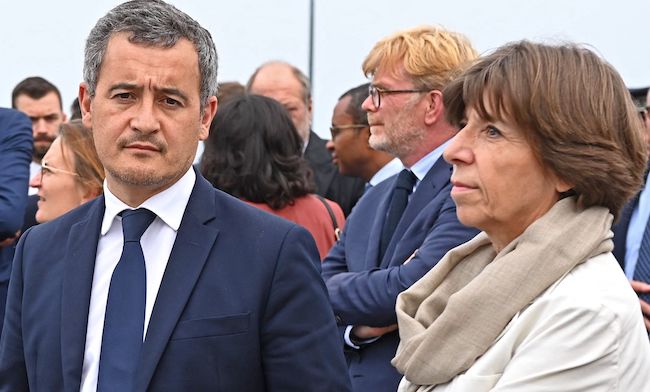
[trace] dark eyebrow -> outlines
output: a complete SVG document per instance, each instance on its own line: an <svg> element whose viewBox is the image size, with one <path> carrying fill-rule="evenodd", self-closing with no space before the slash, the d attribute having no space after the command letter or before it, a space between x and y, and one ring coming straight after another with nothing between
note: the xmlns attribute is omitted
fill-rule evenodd
<svg viewBox="0 0 650 392"><path fill-rule="evenodd" d="M187 96L177 89L173 88L162 88L157 90L168 95L176 96L180 98L185 101L188 100ZM138 88L138 86L134 84L130 83L117 83L108 90L112 92L112 91L120 89L129 90L134 90Z"/></svg>
<svg viewBox="0 0 650 392"><path fill-rule="evenodd" d="M188 100L187 96L180 91L180 90L173 88L163 88L159 90L168 95L178 96L179 97L183 100L187 102Z"/></svg>
<svg viewBox="0 0 650 392"><path fill-rule="evenodd" d="M132 90L137 88L138 87L134 84L128 83L119 83L114 85L108 90L111 91L111 92L118 89Z"/></svg>

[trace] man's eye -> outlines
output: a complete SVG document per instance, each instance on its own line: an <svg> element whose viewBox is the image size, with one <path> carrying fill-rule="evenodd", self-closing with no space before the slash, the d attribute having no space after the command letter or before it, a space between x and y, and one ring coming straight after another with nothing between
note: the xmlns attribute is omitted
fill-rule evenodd
<svg viewBox="0 0 650 392"><path fill-rule="evenodd" d="M169 106L180 106L180 102L172 98L165 98L164 101L165 104Z"/></svg>
<svg viewBox="0 0 650 392"><path fill-rule="evenodd" d="M127 92L123 92L125 93L119 93L114 96L116 98L123 100L129 99L131 96L131 94Z"/></svg>

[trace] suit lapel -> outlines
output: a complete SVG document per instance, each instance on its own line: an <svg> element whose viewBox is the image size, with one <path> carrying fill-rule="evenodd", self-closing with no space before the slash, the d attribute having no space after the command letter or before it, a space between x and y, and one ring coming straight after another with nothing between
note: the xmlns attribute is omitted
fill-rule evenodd
<svg viewBox="0 0 650 392"><path fill-rule="evenodd" d="M451 172L451 167L441 156L434 164L417 187L416 191L412 196L397 226L381 263L381 267L385 268L391 263L394 252L404 234L422 210L449 181ZM401 263L405 260L397 260Z"/></svg>
<svg viewBox="0 0 650 392"><path fill-rule="evenodd" d="M199 277L218 234L218 229L205 224L216 218L215 192L212 186L197 173L196 183L191 195L174 243L154 306L147 331L141 355L141 359L137 373L136 390L146 390L161 357Z"/></svg>
<svg viewBox="0 0 650 392"><path fill-rule="evenodd" d="M86 218L72 226L69 233L64 260L64 272L61 305L61 359L65 391L78 391L80 386L85 347L85 341L92 284L96 254L104 208L104 197L100 196L90 209Z"/></svg>
<svg viewBox="0 0 650 392"><path fill-rule="evenodd" d="M390 180L386 180L386 184L388 187L383 193L378 201L376 212L374 215L374 220L371 226L371 230L368 241L368 247L366 253L365 270L369 270L374 269L380 266L381 262L379 259L379 255L381 235L385 221L390 201L397 177L395 174Z"/></svg>

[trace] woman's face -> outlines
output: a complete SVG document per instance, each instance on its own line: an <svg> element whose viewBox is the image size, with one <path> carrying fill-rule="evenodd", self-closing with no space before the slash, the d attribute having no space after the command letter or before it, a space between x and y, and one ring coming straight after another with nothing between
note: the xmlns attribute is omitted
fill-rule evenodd
<svg viewBox="0 0 650 392"><path fill-rule="evenodd" d="M544 169L520 129L508 122L499 121L491 122L481 118L473 108L467 108L467 125L461 129L444 152L444 157L453 167L451 195L457 206L457 212L459 219L463 224L476 227L487 232L497 252L522 233L528 226L547 212L559 198L559 193L571 189L548 170Z"/></svg>
<svg viewBox="0 0 650 392"><path fill-rule="evenodd" d="M36 221L40 223L52 220L62 215L68 211L80 205L87 200L84 194L84 189L77 180L78 175L74 173L74 156L61 142L60 136L52 144L42 160L43 166L42 171L34 176L30 181L30 185L39 189L38 194L39 198L38 205L38 210L36 214ZM66 160L63 154L64 149Z"/></svg>

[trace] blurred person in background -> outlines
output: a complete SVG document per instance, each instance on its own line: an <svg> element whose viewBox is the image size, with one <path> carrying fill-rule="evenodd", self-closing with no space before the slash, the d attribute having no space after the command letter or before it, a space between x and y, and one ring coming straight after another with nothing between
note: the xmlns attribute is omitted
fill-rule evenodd
<svg viewBox="0 0 650 392"><path fill-rule="evenodd" d="M41 169L30 181L30 185L38 189L38 209L35 216L37 222L42 223L52 220L96 197L102 193L102 186L104 178L104 170L95 149L92 132L84 126L80 120L73 120L61 125L58 136L54 141L42 160Z"/></svg>
<svg viewBox="0 0 650 392"><path fill-rule="evenodd" d="M364 189L363 181L357 178L341 175L333 163L330 155L326 148L326 140L322 139L311 129L312 123L312 101L310 80L300 69L288 63L281 61L270 61L257 68L247 83L247 92L273 98L284 106L290 116L301 139L301 152L308 163L314 175L313 180L316 187L315 193L334 201L340 206L347 217L363 193Z"/></svg>
<svg viewBox="0 0 650 392"><path fill-rule="evenodd" d="M342 94L334 108L330 130L331 134L331 140L326 145L332 156L333 162L337 165L340 174L361 178L366 182L366 188L374 186L386 179L400 172L403 167L399 159L384 151L376 150L369 146L370 130L367 114L361 105L368 96L369 83L366 83L351 89Z"/></svg>
<svg viewBox="0 0 650 392"><path fill-rule="evenodd" d="M66 121L66 116L63 110L61 94L58 88L47 80L41 77L36 76L26 78L15 86L12 92L12 107L26 114L32 120L33 136L33 144L34 142L32 161L30 165L30 179L40 170L41 160L56 137L61 124ZM28 194L33 195L38 191L31 186Z"/></svg>
<svg viewBox="0 0 650 392"><path fill-rule="evenodd" d="M335 241L335 227L342 229L345 219L342 210L336 203L313 194L314 189L310 179L312 174L306 161L302 158L300 138L286 110L275 100L263 96L247 95L235 99L220 108L212 123L201 165L201 171L205 178L216 187L257 207L306 227L315 239L322 260Z"/></svg>

